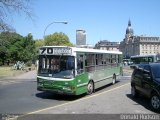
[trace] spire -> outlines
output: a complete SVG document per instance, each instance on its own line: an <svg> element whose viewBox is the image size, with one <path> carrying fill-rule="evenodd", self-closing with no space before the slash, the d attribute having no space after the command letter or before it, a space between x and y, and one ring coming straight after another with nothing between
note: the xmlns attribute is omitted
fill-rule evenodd
<svg viewBox="0 0 160 120"><path fill-rule="evenodd" d="M129 26L131 26L131 22L129 18L128 25Z"/></svg>
<svg viewBox="0 0 160 120"><path fill-rule="evenodd" d="M130 36L133 36L134 34L134 32L131 26L131 22L129 18L128 25L128 26L126 30L126 34Z"/></svg>

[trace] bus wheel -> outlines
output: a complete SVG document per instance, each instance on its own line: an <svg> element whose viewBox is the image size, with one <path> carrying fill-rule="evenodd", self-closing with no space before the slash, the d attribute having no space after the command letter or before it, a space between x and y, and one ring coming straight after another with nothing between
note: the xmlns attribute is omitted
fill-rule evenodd
<svg viewBox="0 0 160 120"><path fill-rule="evenodd" d="M116 74L114 74L113 73L112 84L115 84L116 82Z"/></svg>
<svg viewBox="0 0 160 120"><path fill-rule="evenodd" d="M88 95L92 94L94 90L94 86L92 81L90 81L87 86L87 93Z"/></svg>

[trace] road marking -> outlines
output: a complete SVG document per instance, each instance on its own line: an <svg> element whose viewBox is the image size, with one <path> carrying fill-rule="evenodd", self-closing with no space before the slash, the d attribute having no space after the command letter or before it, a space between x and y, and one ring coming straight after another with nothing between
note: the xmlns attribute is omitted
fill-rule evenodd
<svg viewBox="0 0 160 120"><path fill-rule="evenodd" d="M23 117L28 115L37 113L48 110L53 109L67 105L78 102L88 99L101 95L115 90L119 89L128 85L130 85L130 83L126 83L126 84L119 86L109 90L99 93L98 93L94 95L89 96L73 101L69 102L54 106L46 108L31 112L27 113L24 115L19 116L19 117Z"/></svg>

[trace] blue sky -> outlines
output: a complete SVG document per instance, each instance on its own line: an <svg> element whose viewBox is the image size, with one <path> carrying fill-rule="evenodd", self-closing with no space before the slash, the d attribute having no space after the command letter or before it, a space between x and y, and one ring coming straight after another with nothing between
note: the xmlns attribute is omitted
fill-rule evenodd
<svg viewBox="0 0 160 120"><path fill-rule="evenodd" d="M103 40L107 40L112 41L119 42L123 40L128 23L129 18L130 18L135 35L140 35L155 36L160 37L160 12L159 14L160 8L160 0L32 0L32 6L34 14L34 21L27 19L23 14L17 15L12 16L13 20L11 24L16 30L16 32L24 36L25 36L29 33L33 34L34 39L42 39L44 31L47 25L54 21L68 21L68 24L52 24L46 31L46 35L51 34L55 32L63 32L69 36L71 43L76 43L76 29L82 29L86 30L87 36L87 44L95 45L98 41Z"/></svg>

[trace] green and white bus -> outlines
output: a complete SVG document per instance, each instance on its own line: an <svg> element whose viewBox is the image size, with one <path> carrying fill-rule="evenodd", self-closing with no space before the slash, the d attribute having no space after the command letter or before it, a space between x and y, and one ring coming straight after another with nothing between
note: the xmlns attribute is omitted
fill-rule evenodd
<svg viewBox="0 0 160 120"><path fill-rule="evenodd" d="M39 49L39 62L38 66L37 85L37 90L42 91L46 91L60 94L75 95L79 95L84 93L91 94L95 91L94 90L100 87L104 86L108 84L114 84L118 78L122 73L122 52L116 51L111 51L94 49L80 48L73 47L55 46L45 46Z"/></svg>
<svg viewBox="0 0 160 120"><path fill-rule="evenodd" d="M130 58L134 65L135 64L146 63L150 63L160 61L160 55L158 54L153 54L149 55L141 55L131 56L131 58Z"/></svg>

